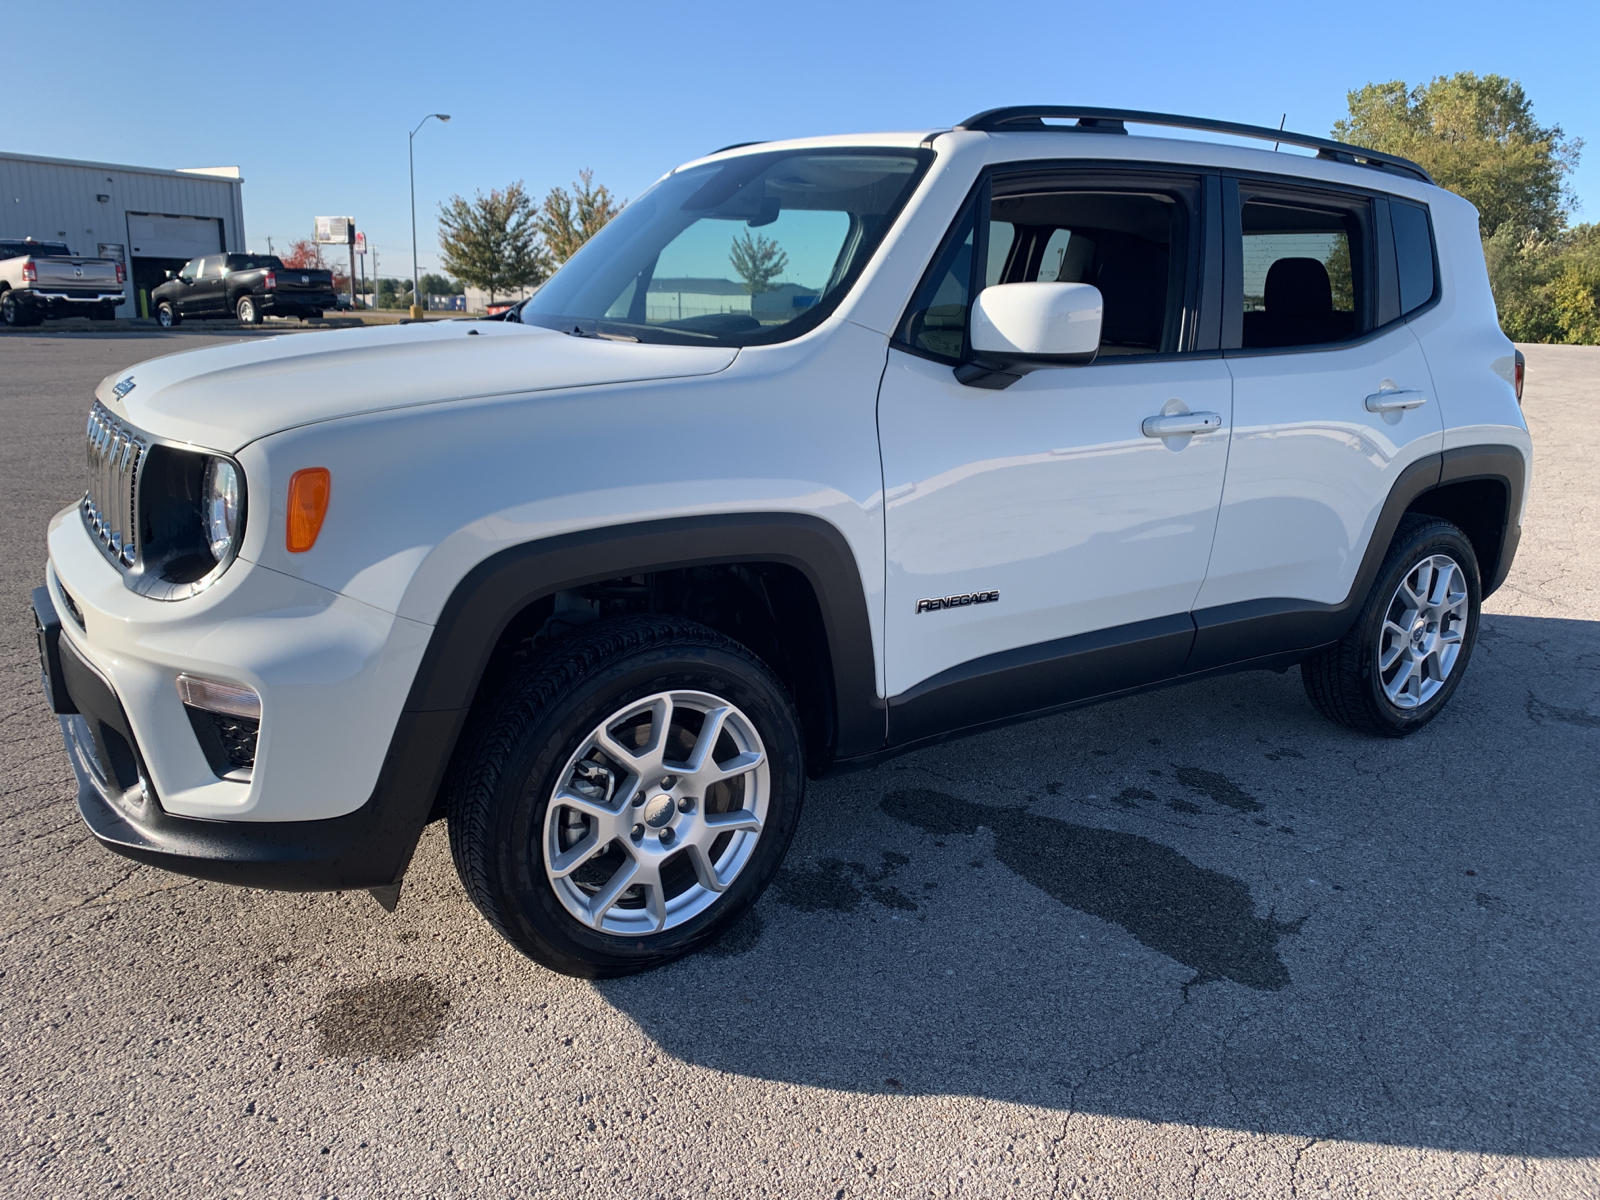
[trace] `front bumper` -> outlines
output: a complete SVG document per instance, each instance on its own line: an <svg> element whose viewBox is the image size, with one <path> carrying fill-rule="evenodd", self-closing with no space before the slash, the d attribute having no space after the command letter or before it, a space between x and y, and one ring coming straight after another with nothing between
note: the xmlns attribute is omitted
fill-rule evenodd
<svg viewBox="0 0 1600 1200"><path fill-rule="evenodd" d="M77 784L79 810L101 844L124 856L189 875L249 886L297 890L336 890L397 883L430 812L460 712L400 712L427 628L365 609L353 623L349 600L240 561L208 592L181 602L154 601L127 590L68 509L52 525L49 585L34 592L45 692L58 716ZM263 697L263 718L256 763L245 779L219 777L207 761L173 682L180 671L249 684ZM241 578L219 591L237 569Z"/></svg>

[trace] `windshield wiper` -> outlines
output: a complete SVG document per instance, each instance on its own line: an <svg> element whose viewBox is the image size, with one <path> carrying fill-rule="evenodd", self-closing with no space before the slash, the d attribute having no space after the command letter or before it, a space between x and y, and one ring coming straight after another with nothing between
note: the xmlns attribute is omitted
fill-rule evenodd
<svg viewBox="0 0 1600 1200"><path fill-rule="evenodd" d="M571 336L628 343L637 343L641 340L634 336L593 331L586 331L575 325L570 329L562 331Z"/></svg>

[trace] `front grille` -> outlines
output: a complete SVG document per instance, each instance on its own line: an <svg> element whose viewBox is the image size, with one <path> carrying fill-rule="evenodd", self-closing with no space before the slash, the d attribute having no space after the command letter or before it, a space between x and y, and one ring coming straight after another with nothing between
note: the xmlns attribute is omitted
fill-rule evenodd
<svg viewBox="0 0 1600 1200"><path fill-rule="evenodd" d="M124 424L100 403L96 401L89 417L87 432L88 488L81 505L84 522L112 561L123 567L132 567L138 556L137 505L139 473L149 449L149 442Z"/></svg>

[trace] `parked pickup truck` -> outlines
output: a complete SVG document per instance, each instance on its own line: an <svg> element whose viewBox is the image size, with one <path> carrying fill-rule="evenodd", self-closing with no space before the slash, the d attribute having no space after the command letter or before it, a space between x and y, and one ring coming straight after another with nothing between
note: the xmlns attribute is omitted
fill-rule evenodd
<svg viewBox="0 0 1600 1200"><path fill-rule="evenodd" d="M152 294L157 319L164 328L178 325L183 319L234 316L244 324L259 324L266 315L293 316L308 320L320 317L325 309L335 308L337 301L330 270L289 268L276 256L248 254L218 254L190 260L178 274L156 288Z"/></svg>
<svg viewBox="0 0 1600 1200"><path fill-rule="evenodd" d="M125 267L116 260L75 256L66 243L19 239L0 239L0 322L13 327L39 324L45 317L85 316L109 321L124 299Z"/></svg>

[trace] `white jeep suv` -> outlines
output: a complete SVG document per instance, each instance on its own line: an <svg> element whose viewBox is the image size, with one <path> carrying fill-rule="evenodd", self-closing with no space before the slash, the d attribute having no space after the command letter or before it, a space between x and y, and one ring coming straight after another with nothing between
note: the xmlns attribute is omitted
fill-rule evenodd
<svg viewBox="0 0 1600 1200"><path fill-rule="evenodd" d="M1384 737L1413 733L1446 705L1471 658L1482 600L1504 581L1517 545L1531 461L1517 352L1498 327L1473 209L1407 161L1313 137L1149 113L1031 107L986 112L952 129L735 146L671 171L592 240L508 321L465 321L253 340L146 362L101 384L88 421L89 486L50 526L47 586L34 592L46 686L79 780L78 806L97 838L121 855L206 878L283 889L369 889L390 908L423 826L443 817L467 893L505 938L550 968L595 977L659 965L723 933L772 880L796 826L806 778L997 723L1224 671L1299 666L1312 703L1329 718ZM1126 133L1125 122L1195 128L1313 148L1315 156Z"/></svg>

